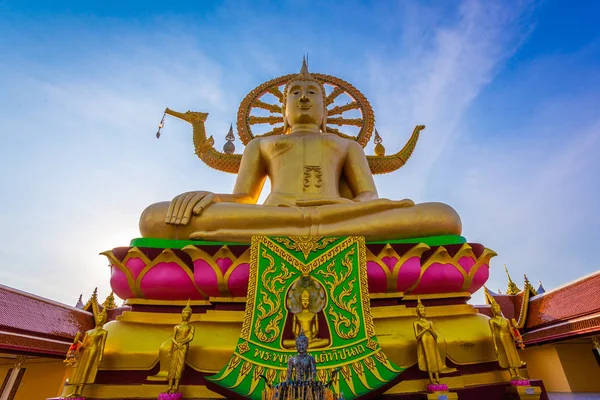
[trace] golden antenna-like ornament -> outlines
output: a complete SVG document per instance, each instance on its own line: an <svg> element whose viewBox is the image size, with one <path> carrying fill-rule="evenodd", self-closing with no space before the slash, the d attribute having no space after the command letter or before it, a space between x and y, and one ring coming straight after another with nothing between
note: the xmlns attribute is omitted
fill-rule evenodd
<svg viewBox="0 0 600 400"><path fill-rule="evenodd" d="M507 268L504 264L506 274L508 279L508 285L507 289L506 294L510 295L514 295L519 294L520 290L517 286L512 280L509 273Z"/></svg>
<svg viewBox="0 0 600 400"><path fill-rule="evenodd" d="M374 140L375 146L374 151L376 156L381 157L385 156L385 148L382 144L383 141L376 128L374 132L375 134Z"/></svg>
<svg viewBox="0 0 600 400"><path fill-rule="evenodd" d="M235 146L233 142L235 138L232 125L230 125L230 128L226 136L226 142L223 147L223 150L225 154L233 154L235 151Z"/></svg>

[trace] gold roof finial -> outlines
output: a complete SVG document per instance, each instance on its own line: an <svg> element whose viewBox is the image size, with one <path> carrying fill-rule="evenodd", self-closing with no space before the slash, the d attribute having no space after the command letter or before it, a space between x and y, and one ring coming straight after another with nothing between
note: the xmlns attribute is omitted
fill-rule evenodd
<svg viewBox="0 0 600 400"><path fill-rule="evenodd" d="M519 294L520 290L517 286L512 280L508 271L506 264L504 266L505 270L508 280L508 285L507 289L506 294L510 295L514 295Z"/></svg>
<svg viewBox="0 0 600 400"><path fill-rule="evenodd" d="M81 293L75 307L78 308L83 309L85 305L83 304L82 299L82 295Z"/></svg>
<svg viewBox="0 0 600 400"><path fill-rule="evenodd" d="M104 308L105 309L112 309L117 308L117 305L115 301L114 293L112 290L111 292L107 297L103 303L102 305Z"/></svg>
<svg viewBox="0 0 600 400"><path fill-rule="evenodd" d="M541 280L538 280L538 287L537 292L538 294L545 293L545 288L544 288Z"/></svg>

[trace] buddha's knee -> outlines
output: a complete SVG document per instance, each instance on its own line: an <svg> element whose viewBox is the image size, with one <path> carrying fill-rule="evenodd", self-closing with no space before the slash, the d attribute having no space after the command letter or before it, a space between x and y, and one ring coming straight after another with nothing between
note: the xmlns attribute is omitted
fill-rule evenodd
<svg viewBox="0 0 600 400"><path fill-rule="evenodd" d="M429 215L430 217L425 219L441 231L438 233L449 234L455 234L460 235L462 231L462 223L459 215L453 207L443 203L424 203L421 205L425 206L425 215Z"/></svg>
<svg viewBox="0 0 600 400"><path fill-rule="evenodd" d="M170 202L166 202L161 202L150 205L144 210L140 217L139 226L140 232L143 237L161 237L168 225L165 222L166 216L169 208Z"/></svg>

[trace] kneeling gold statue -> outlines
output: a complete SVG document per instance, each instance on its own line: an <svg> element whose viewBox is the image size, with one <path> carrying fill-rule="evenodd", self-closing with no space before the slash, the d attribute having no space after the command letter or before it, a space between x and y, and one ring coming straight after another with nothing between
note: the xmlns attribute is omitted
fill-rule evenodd
<svg viewBox="0 0 600 400"><path fill-rule="evenodd" d="M188 192L177 196L171 201L153 204L144 211L140 219L140 230L143 237L175 239L196 239L218 241L249 242L254 235L278 236L305 236L309 235L332 236L363 236L368 240L380 240L455 234L461 234L461 221L455 210L443 203L427 203L416 205L410 200L395 201L379 198L368 161L360 144L356 141L327 131L327 96L322 83L310 74L304 61L301 71L288 82L282 95L283 128L281 133L252 139L247 144L238 169L231 167L238 173L233 194L220 194L203 191ZM179 113L166 109L168 113L190 122L195 127L204 131L204 122L208 114L195 112ZM263 205L256 205L267 177L271 184L271 192ZM198 156L212 149L210 139L195 145ZM385 156L383 161L392 163L404 155ZM415 130L416 136L424 126L418 126ZM226 154L215 153L218 158Z"/></svg>
<svg viewBox="0 0 600 400"><path fill-rule="evenodd" d="M419 298L416 310L418 318L413 324L415 336L417 340L417 350L418 366L421 371L428 372L431 384L440 384L440 373L451 373L456 371L456 369L447 367L445 363L446 355L446 341L438 330L434 326L432 322L426 319L426 312L424 307Z"/></svg>

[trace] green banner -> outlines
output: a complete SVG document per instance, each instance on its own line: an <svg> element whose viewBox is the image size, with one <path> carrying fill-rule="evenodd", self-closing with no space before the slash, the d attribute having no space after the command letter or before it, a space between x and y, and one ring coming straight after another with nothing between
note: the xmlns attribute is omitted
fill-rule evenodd
<svg viewBox="0 0 600 400"><path fill-rule="evenodd" d="M252 241L250 273L247 302L242 330L236 350L229 362L219 373L206 379L243 396L253 399L261 399L265 384L262 374L273 384L285 381L288 359L295 354L295 338L302 330L309 339L309 353L315 358L317 365L317 379L328 382L334 369L340 369L333 386L335 393L343 393L345 399L353 399L378 389L398 376L402 369L392 363L382 352L376 337L370 310L366 264L366 250L363 236L339 238L310 236L312 237L254 237Z"/></svg>

